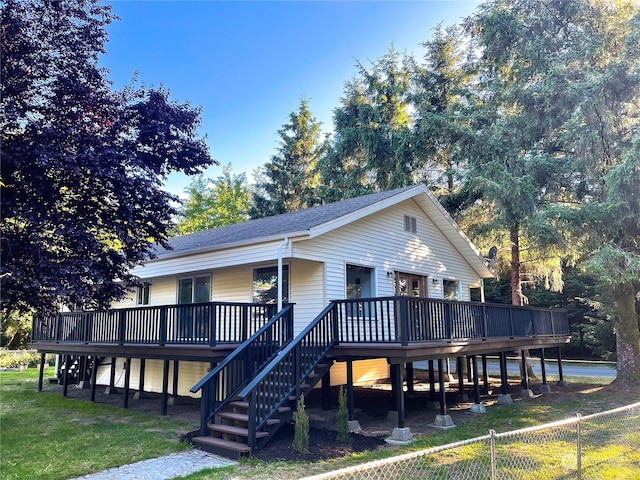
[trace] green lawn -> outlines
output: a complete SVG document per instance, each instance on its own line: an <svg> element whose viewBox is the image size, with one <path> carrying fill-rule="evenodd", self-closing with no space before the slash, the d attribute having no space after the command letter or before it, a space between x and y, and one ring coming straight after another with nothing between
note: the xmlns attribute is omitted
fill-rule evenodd
<svg viewBox="0 0 640 480"><path fill-rule="evenodd" d="M37 369L31 369L25 372L0 372L0 479L66 479L189 448L178 441L182 433L193 427L180 421L136 412L118 407L61 397L60 393L37 392ZM350 466L372 460L485 435L492 429L500 433L566 418L578 412L588 414L626 404L622 398L615 398L597 388L608 381L592 379L594 389L557 398L552 395L525 402L515 402L512 406L490 408L486 415L474 416L454 429L425 435L409 446L363 453L340 459L311 463L282 462L267 463L252 459L244 459L237 466L199 472L188 477L192 480L248 478L275 479L293 479ZM453 454L421 460L422 468L445 471L471 461L483 446L473 445ZM538 461L543 461L549 449L574 448L563 446L561 439L553 444L526 446ZM615 449L602 448L600 454L602 458L615 454ZM516 445L508 448L525 449ZM616 478L606 475L601 478Z"/></svg>
<svg viewBox="0 0 640 480"><path fill-rule="evenodd" d="M30 369L24 372L0 372L0 478L5 479L66 479L186 449L188 445L179 443L180 433L189 427L182 422L164 418L151 414L143 414L117 407L67 398L57 393L37 392L37 369Z"/></svg>

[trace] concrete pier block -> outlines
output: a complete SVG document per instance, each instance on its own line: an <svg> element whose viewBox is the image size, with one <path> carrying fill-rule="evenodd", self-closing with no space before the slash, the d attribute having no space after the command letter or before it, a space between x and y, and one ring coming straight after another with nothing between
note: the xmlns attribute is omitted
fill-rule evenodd
<svg viewBox="0 0 640 480"><path fill-rule="evenodd" d="M414 439L412 433L408 427L400 428L396 427L393 431L391 437L386 438L385 441L386 443L394 445L405 445L411 443Z"/></svg>

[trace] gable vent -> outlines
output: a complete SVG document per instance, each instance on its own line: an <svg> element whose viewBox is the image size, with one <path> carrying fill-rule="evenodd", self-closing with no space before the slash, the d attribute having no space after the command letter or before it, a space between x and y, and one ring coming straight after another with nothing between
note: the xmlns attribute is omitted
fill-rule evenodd
<svg viewBox="0 0 640 480"><path fill-rule="evenodd" d="M412 216L405 215L404 218L404 230L411 233L417 233L417 219L414 217L410 217Z"/></svg>

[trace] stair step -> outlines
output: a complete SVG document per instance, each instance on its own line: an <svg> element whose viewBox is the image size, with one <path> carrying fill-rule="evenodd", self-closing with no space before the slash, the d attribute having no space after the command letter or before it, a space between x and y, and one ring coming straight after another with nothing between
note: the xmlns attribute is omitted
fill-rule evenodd
<svg viewBox="0 0 640 480"><path fill-rule="evenodd" d="M243 414L234 412L222 412L218 414L220 417L232 420L247 422L249 418L247 414Z"/></svg>
<svg viewBox="0 0 640 480"><path fill-rule="evenodd" d="M248 437L249 432L247 428L238 427L229 425L217 424L209 424L209 431L215 432L235 435L239 436ZM256 433L256 438L262 438L268 436L269 434L268 432L260 431Z"/></svg>
<svg viewBox="0 0 640 480"><path fill-rule="evenodd" d="M242 455L251 453L251 449L247 444L230 441L219 438L206 436L202 437L193 437L192 442L200 447L204 450L226 456L230 458L238 458Z"/></svg>
<svg viewBox="0 0 640 480"><path fill-rule="evenodd" d="M233 401L228 404L229 406L241 408L247 408L249 407L249 403L250 402L237 400L238 401Z"/></svg>

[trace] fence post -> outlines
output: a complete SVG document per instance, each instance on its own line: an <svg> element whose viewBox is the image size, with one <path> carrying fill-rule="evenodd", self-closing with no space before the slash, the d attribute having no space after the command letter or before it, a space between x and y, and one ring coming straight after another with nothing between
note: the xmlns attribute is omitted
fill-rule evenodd
<svg viewBox="0 0 640 480"><path fill-rule="evenodd" d="M405 297L398 302L399 306L400 324L400 338L402 346L407 346L409 339L408 324L409 326L408 317L408 301Z"/></svg>
<svg viewBox="0 0 640 480"><path fill-rule="evenodd" d="M489 430L490 440L490 451L491 473L491 480L496 480L496 469L495 446L495 434L496 434L495 430Z"/></svg>
<svg viewBox="0 0 640 480"><path fill-rule="evenodd" d="M577 480L581 480L582 476L581 473L581 427L582 417L580 413L576 413L577 420Z"/></svg>

